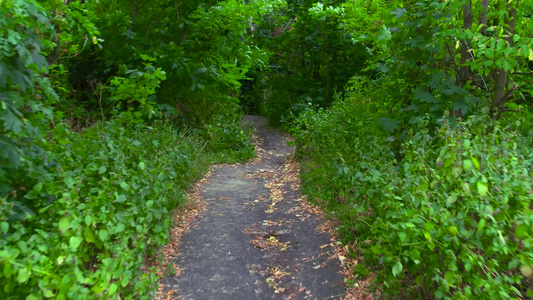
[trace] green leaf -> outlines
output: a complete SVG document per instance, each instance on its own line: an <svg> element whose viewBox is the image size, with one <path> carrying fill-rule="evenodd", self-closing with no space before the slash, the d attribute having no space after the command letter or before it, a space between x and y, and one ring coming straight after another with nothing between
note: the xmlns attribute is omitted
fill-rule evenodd
<svg viewBox="0 0 533 300"><path fill-rule="evenodd" d="M436 96L434 96L423 88L418 88L414 95L415 99L422 101L420 102L430 103L434 103L437 101L435 97Z"/></svg>
<svg viewBox="0 0 533 300"><path fill-rule="evenodd" d="M524 276L529 278L529 277L533 276L533 268L531 266L527 265L520 267L520 270L523 275Z"/></svg>
<svg viewBox="0 0 533 300"><path fill-rule="evenodd" d="M485 219L481 219L479 223L478 222L477 230L478 232L482 230L485 226L486 225L486 221Z"/></svg>
<svg viewBox="0 0 533 300"><path fill-rule="evenodd" d="M454 273L450 271L447 271L444 276L447 281L451 284L455 282Z"/></svg>
<svg viewBox="0 0 533 300"><path fill-rule="evenodd" d="M38 193L34 190L32 190L23 197L30 200L36 199L38 197Z"/></svg>
<svg viewBox="0 0 533 300"><path fill-rule="evenodd" d="M58 226L61 233L64 234L70 227L70 220L67 218L64 218L60 219Z"/></svg>
<svg viewBox="0 0 533 300"><path fill-rule="evenodd" d="M452 108L455 110L459 110L464 114L468 113L470 106L463 100L457 100L452 103ZM448 90L452 93L453 93L453 90ZM444 92L447 90L443 91Z"/></svg>
<svg viewBox="0 0 533 300"><path fill-rule="evenodd" d="M402 243L403 242L404 242L406 238L406 233L404 232L399 232L398 235Z"/></svg>
<svg viewBox="0 0 533 300"><path fill-rule="evenodd" d="M125 182L121 182L120 184L121 188L122 188L127 191L129 190L130 186Z"/></svg>
<svg viewBox="0 0 533 300"><path fill-rule="evenodd" d="M105 166L101 166L99 169L99 174L102 174L106 172L107 171L107 167Z"/></svg>
<svg viewBox="0 0 533 300"><path fill-rule="evenodd" d="M525 224L521 224L519 225L518 225L515 231L515 235L519 238L523 238L527 237L528 229L529 231L529 226Z"/></svg>
<svg viewBox="0 0 533 300"><path fill-rule="evenodd" d="M384 130L391 132L393 132L398 128L399 124L399 123L392 120L388 118L381 118L379 121Z"/></svg>
<svg viewBox="0 0 533 300"><path fill-rule="evenodd" d="M117 195L115 200L119 203L125 202L127 199L126 195L120 194L122 195Z"/></svg>
<svg viewBox="0 0 533 300"><path fill-rule="evenodd" d="M464 193L465 191L465 194L469 195L471 194L470 187L469 183L464 182L463 184L462 182L462 186Z"/></svg>
<svg viewBox="0 0 533 300"><path fill-rule="evenodd" d="M127 271L125 275L124 273L121 281L121 285L122 287L126 287L130 280L130 276L131 278L129 271L128 273Z"/></svg>
<svg viewBox="0 0 533 300"><path fill-rule="evenodd" d="M463 143L464 144L464 148L467 149L470 147L471 143L471 141L467 139L465 139Z"/></svg>
<svg viewBox="0 0 533 300"><path fill-rule="evenodd" d="M470 170L471 169L473 164L472 165L472 161L467 159L468 160L464 160L463 163L463 167L465 170L466 171Z"/></svg>
<svg viewBox="0 0 533 300"><path fill-rule="evenodd" d="M98 234L99 234L99 236L102 241L107 241L108 235L108 234L107 230L103 229L105 230L100 230Z"/></svg>
<svg viewBox="0 0 533 300"><path fill-rule="evenodd" d="M5 129L10 130L15 134L18 134L22 132L24 124L16 115L11 112L11 111L7 110L2 117L3 121L4 119L4 124L3 124Z"/></svg>
<svg viewBox="0 0 533 300"><path fill-rule="evenodd" d="M84 237L85 241L93 243L95 242L95 237L93 231L89 228L85 228L84 231Z"/></svg>
<svg viewBox="0 0 533 300"><path fill-rule="evenodd" d="M142 170L146 169L145 168L145 163L144 162L140 162L139 164L139 168Z"/></svg>
<svg viewBox="0 0 533 300"><path fill-rule="evenodd" d="M64 182L67 186L69 188L73 188L75 183L75 180L71 177L66 177L64 180Z"/></svg>
<svg viewBox="0 0 533 300"><path fill-rule="evenodd" d="M51 298L55 296L55 294L49 289L45 289L41 291L43 291L43 296L46 298Z"/></svg>
<svg viewBox="0 0 533 300"><path fill-rule="evenodd" d="M27 243L25 241L19 240L20 241L16 241L18 242L16 243L19 248L23 253L27 252L28 248Z"/></svg>
<svg viewBox="0 0 533 300"><path fill-rule="evenodd" d="M458 233L458 229L454 226L450 226L449 225L448 230L451 234L456 235Z"/></svg>
<svg viewBox="0 0 533 300"><path fill-rule="evenodd" d="M36 184L33 189L37 192L41 192L41 191L43 187L43 186L42 182L40 182Z"/></svg>
<svg viewBox="0 0 533 300"><path fill-rule="evenodd" d="M9 223L5 222L2 222L0 226L0 228L4 234L8 232L9 228Z"/></svg>
<svg viewBox="0 0 533 300"><path fill-rule="evenodd" d="M446 201L448 205L450 205L456 202L457 200L457 195L453 194L449 196Z"/></svg>
<svg viewBox="0 0 533 300"><path fill-rule="evenodd" d="M109 294L111 295L113 294L117 291L118 287L117 285L113 283L109 288Z"/></svg>
<svg viewBox="0 0 533 300"><path fill-rule="evenodd" d="M472 157L471 158L471 159L473 163L476 168L477 169L479 170L480 169L480 165L478 160L476 158Z"/></svg>
<svg viewBox="0 0 533 300"><path fill-rule="evenodd" d="M412 223L408 222L409 223L405 223L405 226L409 228L412 228L416 226Z"/></svg>
<svg viewBox="0 0 533 300"><path fill-rule="evenodd" d="M486 184L480 181L477 182L477 187L479 195L482 197L483 197L487 194L488 190L488 188Z"/></svg>
<svg viewBox="0 0 533 300"><path fill-rule="evenodd" d="M119 223L115 229L115 233L119 233L124 231L125 229L125 225L123 223Z"/></svg>
<svg viewBox="0 0 533 300"><path fill-rule="evenodd" d="M79 246L82 242L83 241L82 238L76 236L72 236L69 241L70 242L70 246L73 251L76 251Z"/></svg>
<svg viewBox="0 0 533 300"><path fill-rule="evenodd" d="M392 270L393 276L395 277L403 270L403 266L399 260L393 267Z"/></svg>
<svg viewBox="0 0 533 300"><path fill-rule="evenodd" d="M148 209L152 208L152 207L154 203L154 201L152 200L150 200L146 202L146 206Z"/></svg>
<svg viewBox="0 0 533 300"><path fill-rule="evenodd" d="M376 254L378 254L378 255L382 253L382 251L381 247L377 246L378 245L374 245L371 247L371 251Z"/></svg>
<svg viewBox="0 0 533 300"><path fill-rule="evenodd" d="M92 220L92 216L90 215L86 215L84 219L86 225L89 226L91 224Z"/></svg>
<svg viewBox="0 0 533 300"><path fill-rule="evenodd" d="M424 232L424 235L427 241L431 244L433 244L432 238L430 233L428 232ZM432 249L432 246L429 247Z"/></svg>
<svg viewBox="0 0 533 300"><path fill-rule="evenodd" d="M25 268L23 268L19 270L17 280L20 283L25 283L29 278L31 274L31 271Z"/></svg>
<svg viewBox="0 0 533 300"><path fill-rule="evenodd" d="M394 11L390 13L394 15L395 15L396 18L400 18L404 16L405 13L407 13L407 10L403 8L398 8Z"/></svg>
<svg viewBox="0 0 533 300"><path fill-rule="evenodd" d="M416 249L412 249L410 252L410 258L414 261L419 260L420 258L420 254L418 250Z"/></svg>

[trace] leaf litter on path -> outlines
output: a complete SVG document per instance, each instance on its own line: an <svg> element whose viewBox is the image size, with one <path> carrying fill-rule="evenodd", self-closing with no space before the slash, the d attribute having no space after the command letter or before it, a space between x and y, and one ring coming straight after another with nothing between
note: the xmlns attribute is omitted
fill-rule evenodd
<svg viewBox="0 0 533 300"><path fill-rule="evenodd" d="M330 243L317 245L317 250L322 251L317 257L306 257L301 261L313 261L320 257L327 256L327 261L316 264L313 269L325 268L330 262L337 264L341 267L340 273L345 276L344 282L353 282L353 286L340 299L354 300L365 299L374 299L374 294L369 292L370 281L374 278L372 274L364 280L356 279L354 270L359 261L353 257L357 243L342 246L336 233L334 217L327 219L323 211L317 206L310 204L306 196L301 196L296 199L292 199L297 205L285 210L285 214L293 216L297 219L287 218L282 218L262 220L256 224L259 228L247 228L242 232L250 236L250 246L265 251L278 251L283 252L291 248L291 243L282 239L276 229L285 225L292 226L294 222L302 222L313 216L320 220L319 224L314 230L317 234L324 233L329 233ZM269 189L268 196L262 195L254 201L242 204L252 206L259 202L270 201L265 212L272 215L283 206L288 187L296 192L300 192L299 164L293 159L287 159L282 165L274 170L259 169L251 174L243 175L242 177L256 180L267 180L265 187ZM178 253L181 236L190 229L191 223L206 207L199 190L207 181L212 173L212 171L192 188L189 194L189 202L183 211L176 212L174 219L176 224L171 231L171 242L162 248L162 252L165 257L165 265ZM284 294L285 299L293 299L302 293L306 299L314 297L307 287L301 284L288 288L283 285L283 280L296 272L300 272L302 268L296 267L291 271L278 266L272 266L260 272L269 287L273 289L276 294ZM254 139L256 146L256 158L246 165L256 165L269 156L281 156L273 151L262 149L263 139L255 134ZM178 291L172 290L164 293L164 286L160 285L156 300L173 299ZM177 265L173 264L177 277L181 271ZM219 197L217 200L228 201L232 199L228 197ZM261 226L270 230L259 230Z"/></svg>

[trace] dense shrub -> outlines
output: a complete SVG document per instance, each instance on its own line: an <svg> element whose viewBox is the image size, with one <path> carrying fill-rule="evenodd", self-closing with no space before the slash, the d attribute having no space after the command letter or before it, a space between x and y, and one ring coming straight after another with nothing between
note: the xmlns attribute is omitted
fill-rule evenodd
<svg viewBox="0 0 533 300"><path fill-rule="evenodd" d="M142 124L129 128L122 126L121 119L106 123L104 132L98 127L91 128L80 134L74 134L60 125L55 128L48 140L41 143L46 155L23 161L33 180L18 188L29 192L21 198L14 192L2 198L0 256L0 298L28 296L29 300L55 296L59 299L84 299L97 297L149 299L153 298L146 292L156 290L156 275L144 271L146 257L155 255L158 248L166 242L171 222L169 212L183 202L183 190L206 169L206 161L199 155L202 146L197 138L178 134L168 122L158 120L149 126ZM46 165L46 170L33 175L31 166Z"/></svg>
<svg viewBox="0 0 533 300"><path fill-rule="evenodd" d="M270 67L255 75L254 106L269 119L270 123L277 126L288 123L294 115L299 115L308 104L320 107L330 107L336 91L340 91L346 83L353 75L361 72L366 66L368 52L365 46L361 43L354 42L354 37L346 27L345 19L348 15L340 2L319 2L304 0L300 1L287 1L287 7L283 7L272 14L266 14L264 21L257 24L256 44L272 52Z"/></svg>
<svg viewBox="0 0 533 300"><path fill-rule="evenodd" d="M347 242L356 242L356 255L361 259L356 268L358 275L368 275L370 269L377 275L376 282L386 294L414 294L422 298L474 298L499 299L532 296L528 287L533 259L532 234L533 216L531 212L533 172L533 147L530 137L526 137L513 126L505 126L483 117L472 117L452 125L443 120L439 126L429 125L427 121L412 125L400 143L381 129L379 115L368 110L373 100L366 102L364 93L356 90L343 101L339 101L328 111L306 113L300 119L300 129L296 134L302 160L302 175L304 190L318 201L322 201L342 222L340 230Z"/></svg>

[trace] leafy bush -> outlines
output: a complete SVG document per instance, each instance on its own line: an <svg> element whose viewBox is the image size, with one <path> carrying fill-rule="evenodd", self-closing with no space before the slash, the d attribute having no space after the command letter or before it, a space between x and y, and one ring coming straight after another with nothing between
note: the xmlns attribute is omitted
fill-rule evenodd
<svg viewBox="0 0 533 300"><path fill-rule="evenodd" d="M344 101L339 101L328 111L308 112L300 118L300 129L296 131L299 154L303 160L302 175L304 191L326 205L342 222L341 230L346 242L355 242L360 264L355 267L358 275L367 275L371 269L377 275L376 282L386 294L417 294L422 298L513 298L533 295L528 288L531 279L533 258L532 235L533 216L531 212L533 173L533 143L513 126L495 123L484 117L472 117L465 121L458 121L453 127L445 120L436 129L425 121L417 125L413 124L400 143L381 129L379 115L369 111L372 101L361 100L364 95L356 91Z"/></svg>
<svg viewBox="0 0 533 300"><path fill-rule="evenodd" d="M129 75L129 78L116 76L112 78L110 82L113 88L111 100L115 103L117 108L123 108L118 111L127 110L124 115L129 117L124 121L134 124L140 122L144 119L150 119L157 115L155 94L161 83L166 79L165 72L158 68L154 68L150 62L155 60L145 55L141 55L145 66L143 71L137 70L130 70L123 65L124 73Z"/></svg>
<svg viewBox="0 0 533 300"><path fill-rule="evenodd" d="M239 123L240 121L240 114L238 119L232 120L223 120L220 117L215 125L206 125L206 128L202 132L209 137L207 149L211 154L211 162L216 163L232 163L247 160L253 158L255 154L255 150L253 142L251 138L251 129L242 127Z"/></svg>
<svg viewBox="0 0 533 300"><path fill-rule="evenodd" d="M155 291L157 284L155 273L144 272L146 257L156 255L157 249L165 243L171 223L169 212L183 202L183 190L206 169L206 161L199 160L201 145L195 137L179 135L167 121L156 121L150 126L139 124L129 128L122 126L122 121L118 119L107 123L104 132L100 132L100 128L93 127L80 134L72 133L62 125L56 127L48 141L43 140L41 145L46 154L25 161L25 168L35 177L18 188L27 192L12 193L2 198L0 256L0 295L4 298L26 296L30 299L57 297L56 299L119 298L152 299L147 291ZM45 164L45 171L35 172L31 167Z"/></svg>

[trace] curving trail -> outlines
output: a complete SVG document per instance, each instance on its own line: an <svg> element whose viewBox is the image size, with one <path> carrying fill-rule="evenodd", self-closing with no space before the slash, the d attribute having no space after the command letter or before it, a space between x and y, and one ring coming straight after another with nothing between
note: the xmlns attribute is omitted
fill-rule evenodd
<svg viewBox="0 0 533 300"><path fill-rule="evenodd" d="M346 291L339 258L340 245L331 238L329 232L331 225L324 221L319 210L309 205L299 192L298 165L290 159L294 150L287 146L286 139L282 133L268 127L265 118L247 115L244 120L256 128L256 147L257 157L252 163L215 166L209 176L199 185L196 194L197 200L195 208L189 208L188 213L194 215L201 210L185 229L180 224L176 230L181 237L170 246L176 250L171 259L178 271L176 275L162 279L158 298L162 299L231 300L266 299L343 299Z"/></svg>

